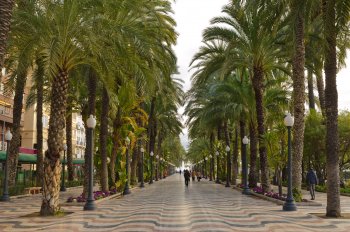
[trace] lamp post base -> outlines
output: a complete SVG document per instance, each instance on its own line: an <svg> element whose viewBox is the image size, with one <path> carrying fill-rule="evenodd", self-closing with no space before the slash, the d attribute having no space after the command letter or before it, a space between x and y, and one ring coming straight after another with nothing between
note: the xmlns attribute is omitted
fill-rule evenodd
<svg viewBox="0 0 350 232"><path fill-rule="evenodd" d="M96 206L94 200L87 200L86 204L84 206L84 210L88 211L92 211L96 209Z"/></svg>
<svg viewBox="0 0 350 232"><path fill-rule="evenodd" d="M296 205L295 204L294 200L290 200L286 199L288 200L284 203L283 208L284 211L296 211L297 209Z"/></svg>
<svg viewBox="0 0 350 232"><path fill-rule="evenodd" d="M143 182L141 182L140 187L140 188L144 188L145 186Z"/></svg>
<svg viewBox="0 0 350 232"><path fill-rule="evenodd" d="M2 202L10 201L10 198L8 194L6 194L2 195L2 197L0 199L1 203Z"/></svg>
<svg viewBox="0 0 350 232"><path fill-rule="evenodd" d="M228 181L225 185L225 187L230 187L230 183L229 185Z"/></svg>
<svg viewBox="0 0 350 232"><path fill-rule="evenodd" d="M65 192L66 190L67 189L63 186L60 187L60 192Z"/></svg>
<svg viewBox="0 0 350 232"><path fill-rule="evenodd" d="M248 187L244 187L242 191L242 194L249 195L251 194L250 189Z"/></svg>
<svg viewBox="0 0 350 232"><path fill-rule="evenodd" d="M128 187L124 189L123 194L123 195L127 195L131 193L130 189Z"/></svg>

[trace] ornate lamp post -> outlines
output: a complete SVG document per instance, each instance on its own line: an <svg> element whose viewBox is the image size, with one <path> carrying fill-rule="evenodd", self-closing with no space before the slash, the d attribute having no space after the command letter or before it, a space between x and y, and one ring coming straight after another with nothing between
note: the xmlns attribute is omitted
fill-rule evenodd
<svg viewBox="0 0 350 232"><path fill-rule="evenodd" d="M246 152L247 146L249 143L249 138L248 140L247 136L244 136L243 140L242 138L243 148L243 169L244 185L242 193L245 194L249 195L250 194L250 190L248 186L248 171L247 156Z"/></svg>
<svg viewBox="0 0 350 232"><path fill-rule="evenodd" d="M227 154L227 164L226 179L226 183L225 187L230 187L230 182L229 184L230 180L229 181L230 177L230 172L229 174L230 166L230 147L227 145L225 149L225 150Z"/></svg>
<svg viewBox="0 0 350 232"><path fill-rule="evenodd" d="M217 158L217 168L216 183L219 184L220 183L219 176L219 152L217 151L216 150L215 154Z"/></svg>
<svg viewBox="0 0 350 232"><path fill-rule="evenodd" d="M141 152L141 182L140 186L141 188L145 187L144 184L144 151L145 151L143 147L142 146L140 150Z"/></svg>
<svg viewBox="0 0 350 232"><path fill-rule="evenodd" d="M209 167L210 165L209 174L209 180L212 181L213 179L213 168L212 170L213 166L213 156L211 155L209 156L210 160L210 164Z"/></svg>
<svg viewBox="0 0 350 232"><path fill-rule="evenodd" d="M154 154L152 150L150 153L151 170L150 180L149 184L153 184L153 156Z"/></svg>
<svg viewBox="0 0 350 232"><path fill-rule="evenodd" d="M5 168L5 172L3 186L3 194L0 200L1 201L10 201L10 199L8 191L8 175L9 177L8 168L9 150L10 145L10 141L11 141L13 136L10 130L8 130L5 134L5 139L7 142L7 150L6 155Z"/></svg>
<svg viewBox="0 0 350 232"><path fill-rule="evenodd" d="M63 162L62 169L62 178L60 190L61 192L65 192L66 191L65 184L65 172L66 158L67 144L64 144L63 146L64 154L62 164Z"/></svg>
<svg viewBox="0 0 350 232"><path fill-rule="evenodd" d="M130 141L129 137L126 137L125 141L126 143L126 182L125 187L123 193L123 195L126 195L131 193L129 187L129 149Z"/></svg>
<svg viewBox="0 0 350 232"><path fill-rule="evenodd" d="M158 181L158 176L159 172L158 174L159 169L158 171L159 167L159 155L156 155L156 171L155 176L156 174L155 179L155 181Z"/></svg>
<svg viewBox="0 0 350 232"><path fill-rule="evenodd" d="M88 134L89 132L91 136L90 135L91 140L89 144L90 147L89 148L90 153L89 160L90 163L89 168L89 177L88 194L88 198L85 205L84 206L84 210L94 210L96 209L94 196L93 195L93 169L94 165L93 161L94 133L94 129L96 125L96 120L94 116L93 115L89 115L91 116L87 119Z"/></svg>
<svg viewBox="0 0 350 232"><path fill-rule="evenodd" d="M287 113L286 117L284 119L284 123L288 130L288 192L286 201L283 206L283 210L286 211L296 211L297 209L292 193L292 160L291 141L291 129L294 124L294 117L292 117L290 113Z"/></svg>

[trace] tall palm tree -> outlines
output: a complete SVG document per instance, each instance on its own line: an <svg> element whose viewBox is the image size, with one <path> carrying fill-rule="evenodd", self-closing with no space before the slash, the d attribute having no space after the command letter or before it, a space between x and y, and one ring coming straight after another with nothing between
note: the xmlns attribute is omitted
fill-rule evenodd
<svg viewBox="0 0 350 232"><path fill-rule="evenodd" d="M223 7L223 11L226 16L220 17L215 17L212 21L213 24L218 24L218 26L213 26L206 29L203 35L205 41L219 39L226 42L228 47L226 54L228 57L224 65L226 70L232 70L232 67L247 68L251 74L251 79L255 95L257 123L257 127L259 138L259 147L261 174L261 180L264 191L268 190L270 185L269 182L268 167L266 149L262 141L265 131L265 114L263 104L264 83L265 77L269 74L271 70L278 69L288 72L288 70L285 65L285 60L287 55L280 45L284 41L286 28L282 16L281 10L271 16L271 6L267 7L261 7L257 9L247 8L241 1L233 2ZM226 25L228 27L221 27L220 24ZM262 24L262 18L266 19Z"/></svg>
<svg viewBox="0 0 350 232"><path fill-rule="evenodd" d="M293 166L293 187L300 191L301 191L302 173L302 166L303 148L305 121L304 123L305 105L305 77L304 73L305 69L305 58L304 29L305 1L301 0L292 0L291 3L291 12L294 20L292 20L294 36L294 52L292 61L293 73L292 77L293 81L293 98L294 114L295 122L293 128Z"/></svg>
<svg viewBox="0 0 350 232"><path fill-rule="evenodd" d="M338 96L336 83L337 63L337 34L349 26L350 3L347 1L325 0L323 2L323 10L322 14L324 31L324 37L325 41L324 54L325 60L324 64L325 78L325 97L326 119L326 130L327 172L327 203L326 216L333 217L340 217L341 215L339 191L339 156L338 152L339 148L338 127Z"/></svg>
<svg viewBox="0 0 350 232"><path fill-rule="evenodd" d="M15 3L15 0L0 0L0 70L3 68L4 60L8 38L9 33L10 29L12 14ZM0 78L0 83L1 81L1 76Z"/></svg>

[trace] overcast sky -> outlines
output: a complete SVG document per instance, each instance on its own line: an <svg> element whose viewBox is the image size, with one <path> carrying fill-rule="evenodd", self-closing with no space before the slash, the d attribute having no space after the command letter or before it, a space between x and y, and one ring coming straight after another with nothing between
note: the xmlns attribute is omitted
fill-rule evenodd
<svg viewBox="0 0 350 232"><path fill-rule="evenodd" d="M173 6L175 13L174 17L177 23L177 27L176 29L179 34L177 45L175 46L175 50L178 60L179 72L181 73L177 76L185 81L184 90L187 91L190 87L190 83L191 71L189 71L189 64L193 56L198 50L201 45L202 37L202 31L211 24L208 23L212 18L221 14L221 9L223 5L227 4L230 0L176 0ZM337 77L339 100L339 109L350 109L350 59L347 59L347 68L343 69L339 72ZM187 131L185 128L184 134L181 138L182 143L186 148L188 144ZM180 109L181 114L184 109Z"/></svg>

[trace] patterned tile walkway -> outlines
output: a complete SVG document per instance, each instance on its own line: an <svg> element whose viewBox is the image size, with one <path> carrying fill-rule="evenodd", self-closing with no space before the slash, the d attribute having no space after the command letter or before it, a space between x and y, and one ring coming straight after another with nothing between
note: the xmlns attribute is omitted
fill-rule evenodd
<svg viewBox="0 0 350 232"><path fill-rule="evenodd" d="M183 177L176 174L143 189L134 189L130 195L117 199L111 199L98 204L98 210L91 212L84 212L81 207L74 206L70 207L64 207L64 210L74 212L66 217L49 217L45 218L35 217L22 217L27 214L39 211L40 201L39 196L15 199L10 203L0 203L0 231L53 231L57 232L82 231L170 231L294 231L333 231L350 231L350 220L341 219L325 220L309 214L311 212L325 213L325 206L319 207L299 207L298 212L282 212L281 207L273 203L243 195L237 191L205 180L200 182L191 183L187 189L184 185ZM342 212L350 212L350 198L342 199ZM322 196L318 196L321 201Z"/></svg>

